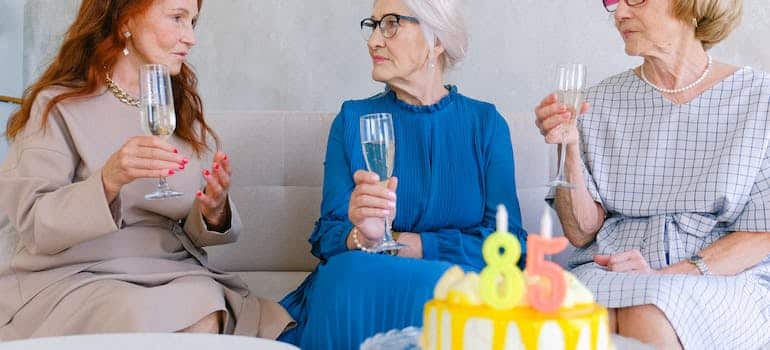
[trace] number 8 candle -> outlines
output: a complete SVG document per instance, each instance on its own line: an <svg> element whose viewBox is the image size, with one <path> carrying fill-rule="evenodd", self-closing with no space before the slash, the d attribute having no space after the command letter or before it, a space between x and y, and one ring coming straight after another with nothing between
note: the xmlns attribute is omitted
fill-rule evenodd
<svg viewBox="0 0 770 350"><path fill-rule="evenodd" d="M527 288L527 295L530 305L539 311L547 313L556 311L561 305L566 294L566 284L562 268L553 262L545 260L545 255L558 253L565 249L568 243L567 239L563 237L552 237L550 210L546 207L541 218L541 235L529 234L527 240L526 274L531 280ZM550 283L544 284L544 280Z"/></svg>
<svg viewBox="0 0 770 350"><path fill-rule="evenodd" d="M521 301L525 285L523 275L516 265L521 255L521 247L518 239L508 232L508 222L507 213L504 206L499 205L496 217L496 232L492 233L483 243L482 251L484 259L487 265L480 273L480 292L482 300L490 307L500 310L507 310L516 306Z"/></svg>

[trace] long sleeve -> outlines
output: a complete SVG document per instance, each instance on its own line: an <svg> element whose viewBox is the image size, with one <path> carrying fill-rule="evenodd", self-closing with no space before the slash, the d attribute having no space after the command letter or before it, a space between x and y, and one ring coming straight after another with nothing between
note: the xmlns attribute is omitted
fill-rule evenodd
<svg viewBox="0 0 770 350"><path fill-rule="evenodd" d="M100 169L86 179L76 179L75 173L80 160L64 122L56 108L52 109L46 129L40 128L43 108L48 100L39 96L32 110L32 116L23 132L14 140L8 157L0 170L0 208L18 232L23 245L33 254L54 254L78 244L118 230L121 219L121 209L119 196L112 204L107 203Z"/></svg>
<svg viewBox="0 0 770 350"><path fill-rule="evenodd" d="M332 123L327 144L326 156L324 164L324 178L321 208L321 218L317 221L309 240L312 246L311 252L315 256L324 261L332 256L347 251L346 241L348 234L353 226L347 217L348 205L351 194L355 186L350 171L350 160L345 148L345 127L342 111ZM345 111L345 104L341 109Z"/></svg>
<svg viewBox="0 0 770 350"><path fill-rule="evenodd" d="M226 244L236 242L242 230L242 224L238 213L232 200L232 196L228 196L228 205L230 212L229 216L230 218L229 228L224 232L218 232L209 230L201 212L200 203L197 199L194 200L192 208L184 221L183 229L194 244L198 247L202 247Z"/></svg>
<svg viewBox="0 0 770 350"><path fill-rule="evenodd" d="M365 100L345 102L331 126L326 153L321 215L310 238L313 254L323 260L347 251L347 238L352 226L347 216L349 199L355 186L352 176L355 171L366 167L360 148L358 125L358 116L378 112L391 113L393 120L396 146L393 175L399 178L397 193L397 212L393 226L395 230L421 234L424 259L447 261L474 268L485 266L480 252L482 242L494 229L497 204L504 204L509 212L509 231L518 236L523 247L526 235L521 228L521 216L515 186L512 145L506 121L491 104L469 99L457 94L456 88L451 87L449 94L436 104L428 106L412 106L399 101L391 90Z"/></svg>
<svg viewBox="0 0 770 350"><path fill-rule="evenodd" d="M443 229L433 232L421 232L424 259L447 261L461 265L478 269L485 265L481 253L482 241L495 230L495 220L497 204L502 204L506 207L509 217L508 227L510 232L519 238L522 248L522 256L526 251L526 232L522 229L520 208L517 197L514 170L514 161L509 129L504 119L495 111L489 140L486 148L485 191L485 199L484 214L482 222L475 226L461 229Z"/></svg>

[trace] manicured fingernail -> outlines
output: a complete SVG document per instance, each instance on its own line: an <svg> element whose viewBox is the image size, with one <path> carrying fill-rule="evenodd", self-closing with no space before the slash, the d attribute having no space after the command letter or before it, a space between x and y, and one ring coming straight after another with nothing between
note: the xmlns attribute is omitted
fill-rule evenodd
<svg viewBox="0 0 770 350"><path fill-rule="evenodd" d="M201 197L203 193L201 191L197 191L196 195L197 197Z"/></svg>
<svg viewBox="0 0 770 350"><path fill-rule="evenodd" d="M206 175L207 177L210 176L211 173L210 172L208 169L205 169L203 173L205 177Z"/></svg>
<svg viewBox="0 0 770 350"><path fill-rule="evenodd" d="M219 170L220 166L217 162L214 166L214 171L215 171Z"/></svg>
<svg viewBox="0 0 770 350"><path fill-rule="evenodd" d="M184 164L180 164L179 169L179 170L183 170L185 169L185 165Z"/></svg>
<svg viewBox="0 0 770 350"><path fill-rule="evenodd" d="M182 161L185 165L186 164L190 162L189 161L187 158L183 158Z"/></svg>
<svg viewBox="0 0 770 350"><path fill-rule="evenodd" d="M174 152L175 154L179 152L178 151L176 148L173 150L173 154Z"/></svg>
<svg viewBox="0 0 770 350"><path fill-rule="evenodd" d="M175 171L172 169L171 168L168 172L169 177L170 176L175 174Z"/></svg>
<svg viewBox="0 0 770 350"><path fill-rule="evenodd" d="M228 158L229 157L225 154L223 158L223 160L227 160Z"/></svg>

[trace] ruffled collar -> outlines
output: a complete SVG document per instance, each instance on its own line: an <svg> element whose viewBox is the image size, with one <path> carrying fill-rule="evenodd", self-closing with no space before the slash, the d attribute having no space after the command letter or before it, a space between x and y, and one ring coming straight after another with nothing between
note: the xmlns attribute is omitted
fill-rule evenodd
<svg viewBox="0 0 770 350"><path fill-rule="evenodd" d="M385 89L386 93L393 101L399 107L406 110L417 113L431 113L439 111L454 101L458 93L456 85L445 85L445 87L449 92L446 96L442 97L438 102L430 105L413 105L398 99L395 92L387 86Z"/></svg>

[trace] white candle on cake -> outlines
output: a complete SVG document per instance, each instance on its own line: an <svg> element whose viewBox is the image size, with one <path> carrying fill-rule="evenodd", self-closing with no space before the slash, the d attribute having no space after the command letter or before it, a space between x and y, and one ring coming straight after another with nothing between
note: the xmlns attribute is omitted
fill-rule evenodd
<svg viewBox="0 0 770 350"><path fill-rule="evenodd" d="M542 215L540 223L540 231L541 235L545 238L552 238L552 222L549 207L546 206Z"/></svg>
<svg viewBox="0 0 770 350"><path fill-rule="evenodd" d="M500 204L497 206L496 221L496 232L508 232L508 218L507 211L504 205Z"/></svg>

